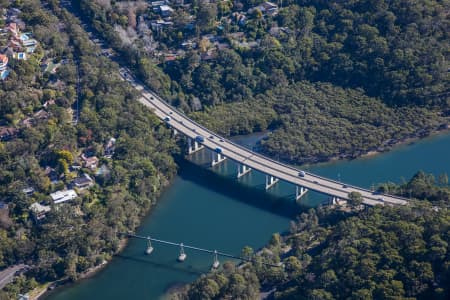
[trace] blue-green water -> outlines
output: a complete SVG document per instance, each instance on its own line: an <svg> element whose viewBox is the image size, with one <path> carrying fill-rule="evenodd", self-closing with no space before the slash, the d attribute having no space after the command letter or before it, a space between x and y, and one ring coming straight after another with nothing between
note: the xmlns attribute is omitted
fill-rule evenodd
<svg viewBox="0 0 450 300"><path fill-rule="evenodd" d="M241 249L246 245L256 248L263 246L269 239L273 232L282 232L288 228L289 222L299 210L299 206L293 202L294 187L282 182L268 192L264 192L264 175L252 172L239 180L236 179L236 165L231 162L226 162L212 169L208 167L209 153L205 151L194 155L192 159L195 163L183 162L178 175L171 186L162 196L157 206L143 222L137 233L154 237L235 254L239 254ZM132 239L123 252L95 276L74 285L63 287L52 293L48 298L53 300L68 299L161 299L166 291L177 284L190 282L209 270L213 258L206 255L188 251L188 259L183 263L176 262L178 249L166 246L154 245L155 249L151 256L144 256L145 242ZM450 134L431 137L413 145L402 146L391 152L357 160L323 164L307 167L312 171L322 175L342 180L351 184L369 187L373 184L389 181L400 182L402 178L408 179L420 169L435 174L450 173ZM308 194L302 202L309 205L315 205L326 199L318 194ZM238 138L237 142L250 146L257 140L258 136Z"/></svg>

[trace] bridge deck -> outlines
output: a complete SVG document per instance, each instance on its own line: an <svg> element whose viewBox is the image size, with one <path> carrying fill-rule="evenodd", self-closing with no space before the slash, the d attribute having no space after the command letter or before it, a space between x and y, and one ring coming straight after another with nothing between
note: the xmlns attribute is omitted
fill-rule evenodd
<svg viewBox="0 0 450 300"><path fill-rule="evenodd" d="M300 170L277 161L271 159L240 146L222 137L198 124L168 104L153 92L146 88L128 75L127 79L138 91L142 92L142 97L138 99L142 104L151 109L161 120L170 115L171 120L169 122L172 127L192 139L199 135L204 137L203 145L212 150L218 147L222 149L222 155L239 163L244 164L251 168L293 184L304 187L317 192L341 199L348 200L348 194L351 192L357 192L361 194L363 198L363 203L367 205L406 205L407 199L390 195L381 195L375 194L371 191L363 188L348 185L307 172L303 178L299 176Z"/></svg>

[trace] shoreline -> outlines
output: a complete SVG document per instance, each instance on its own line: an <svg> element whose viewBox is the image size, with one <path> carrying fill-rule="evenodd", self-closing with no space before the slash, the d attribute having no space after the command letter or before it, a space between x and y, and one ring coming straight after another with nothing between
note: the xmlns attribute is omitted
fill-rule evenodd
<svg viewBox="0 0 450 300"><path fill-rule="evenodd" d="M98 265L87 269L87 270L80 274L78 278L74 281L70 281L66 278L62 278L56 281L48 282L30 292L30 300L36 300L43 299L47 296L55 289L63 288L72 284L76 284L90 278L95 276L98 272L104 269L111 261L113 257L123 251L128 243L128 238L125 238L119 241L119 247L116 253L108 260L104 260Z"/></svg>
<svg viewBox="0 0 450 300"><path fill-rule="evenodd" d="M98 265L90 268L84 272L74 281L68 282L67 279L61 279L57 281L46 283L42 286L30 292L30 294L36 293L36 290L39 290L38 294L30 297L30 299L45 299L54 289L49 290L49 287L53 284L60 282L56 288L63 288L72 284L76 284L85 280L93 277L110 263L114 257L122 252L128 244L129 238L124 238L120 240L118 250L112 255L110 259L104 261ZM437 129L424 136L408 137L397 141L382 151L376 150L372 150L354 157L338 157L330 158L325 161L310 163L315 164L328 163L341 160L351 160L361 158L366 158L391 151L400 146L414 143L421 140L442 134L450 133L450 123L444 128ZM153 203L149 210L141 217L138 229L141 225L143 220L149 216L152 212L151 208L157 205L162 194L168 190L172 186L174 177L169 180L157 197L157 201ZM232 139L239 136L235 136L230 138ZM258 134L257 132L252 134Z"/></svg>
<svg viewBox="0 0 450 300"><path fill-rule="evenodd" d="M117 250L108 260L104 260L101 264L92 267L81 273L79 277L74 281L70 281L66 278L62 278L58 280L50 282L47 282L29 292L30 296L30 300L44 300L48 296L56 289L62 289L68 286L72 285L77 284L85 280L93 277L102 270L113 260L114 256L118 255L125 249L129 242L129 238L123 238L119 241L119 245ZM152 212L152 207L156 206L161 196L172 184L174 178L171 178L161 190L161 191L157 197L157 201L153 203L145 214L143 215L137 228L141 226L143 220L149 216ZM56 286L52 288L49 287L56 284Z"/></svg>
<svg viewBox="0 0 450 300"><path fill-rule="evenodd" d="M349 161L362 158L367 158L375 156L381 154L389 152L396 149L401 146L413 144L419 141L436 136L450 133L450 123L442 125L435 129L424 134L419 132L412 136L408 136L400 139L391 139L386 141L376 149L371 149L365 152L361 153L361 152L354 154L340 154L332 156L324 157L312 157L304 162L288 161L278 160L280 161L293 166L307 166L314 165L331 163L345 160ZM257 152L263 155L268 155L267 153L263 152Z"/></svg>
<svg viewBox="0 0 450 300"><path fill-rule="evenodd" d="M450 123L444 127L431 131L426 135L424 136L417 136L409 137L397 140L393 144L389 144L385 149L381 150L370 150L367 152L357 157L351 159L370 157L380 154L388 152L395 149L395 148L400 147L406 145L410 145L422 140L443 134L448 134L450 131Z"/></svg>

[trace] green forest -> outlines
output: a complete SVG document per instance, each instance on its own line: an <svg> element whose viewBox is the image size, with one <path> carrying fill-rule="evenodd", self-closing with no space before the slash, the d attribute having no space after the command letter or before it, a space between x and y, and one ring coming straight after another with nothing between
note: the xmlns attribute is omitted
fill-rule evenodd
<svg viewBox="0 0 450 300"><path fill-rule="evenodd" d="M450 113L448 59L448 33L449 21L446 17L446 1L347 1L293 0L283 1L276 15L270 16L252 8L264 1L225 1L210 4L194 1L187 7L174 7L175 12L171 18L172 25L157 31L141 29L160 17L142 1L133 6L126 2L105 4L101 1L79 0L79 7L86 18L110 43L135 70L146 83L183 111L193 114L199 121L228 135L267 130L274 131L261 146L263 152L297 164L326 160L338 157L353 157L372 151L384 151L407 138L418 138L448 127ZM183 49L183 42L197 42L197 48ZM166 60L160 57L182 51L174 60ZM247 22L243 25L235 20L243 16Z"/></svg>
<svg viewBox="0 0 450 300"><path fill-rule="evenodd" d="M370 151L384 151L398 143L448 128L450 115L448 1L364 0L345 1L289 0L278 3L276 13L268 14L261 10L262 0L187 1L187 6L174 6L170 20L154 10L147 1L73 0L77 18L58 0L0 0L0 13L7 15L12 8L19 10L21 29L39 42L27 60L9 59L9 77L0 83L0 270L18 264L30 265L29 269L0 291L0 299L10 299L48 282L77 280L94 268L102 265L124 246L118 232L134 231L178 170L173 157L182 152L166 126L136 101L138 93L119 77L119 65L105 55L90 39L77 17L81 17L105 39L119 61L130 68L137 77L172 104L209 128L228 136L269 130L259 149L275 159L298 164L361 156ZM449 216L450 194L447 176L437 178L419 171L410 181L399 185L387 183L380 186L378 191L416 198L411 205L403 207L377 207L362 209L354 204L349 211L322 207L303 213L292 223L288 234L274 234L268 245L256 254L247 246L241 255L256 261L238 267L224 262L222 270L203 276L173 298L182 299L259 298L261 290L276 299L448 299L450 295ZM52 202L50 194L70 188L77 192L77 198L63 204ZM76 179L92 179L88 189L77 188ZM283 264L282 268L266 267L261 260ZM49 210L39 214L31 208L37 204ZM11 35L2 31L0 43L7 42ZM7 24L0 18L2 28Z"/></svg>
<svg viewBox="0 0 450 300"><path fill-rule="evenodd" d="M0 115L1 125L16 128L18 134L10 139L0 142L0 201L9 208L0 210L0 269L20 263L32 266L26 274L18 277L0 292L0 299L16 299L16 294L28 292L39 284L60 279L76 280L83 273L109 259L120 247L120 240L117 233L135 229L143 216L157 200L160 193L177 171L172 155L178 152L178 147L170 136L170 132L150 111L143 109L137 101L135 92L118 75L118 66L106 58L98 56L98 52L73 16L61 10L55 10L57 17L48 10L44 10L39 1L27 0L14 3L14 7L21 10L21 18L40 43L33 57L25 61L12 61L8 80L0 82ZM95 179L95 185L86 190L77 190L79 197L69 203L55 204L50 200L49 194L69 186L73 179L84 173ZM80 161L79 155L89 152L100 157L98 172L89 168L73 169ZM35 202L52 207L43 220L36 220L30 207ZM44 72L39 64L50 57L55 63L66 61L55 73ZM112 137L116 139L115 151L111 158L104 158L104 144ZM76 125L72 121L71 108L75 106L79 98L79 120ZM47 167L54 169L56 179L50 179L45 171ZM23 190L29 187L35 189L31 196L26 194ZM82 76L77 90L77 68ZM0 1L2 7L9 5L9 1ZM43 108L43 104L48 101L52 103ZM25 123L30 117L32 122Z"/></svg>
<svg viewBox="0 0 450 300"><path fill-rule="evenodd" d="M450 214L448 208L450 201L450 189L446 180L437 180L431 175L419 172L408 182L402 185L388 184L383 188L395 193L410 192L418 199L413 205L402 207L376 207L348 212L322 207L300 214L295 221L291 221L289 233L284 235L274 234L267 245L256 255L248 247L242 251L244 256L253 258L255 262L236 267L231 263L225 262L221 270L201 277L182 292L173 295L171 299L259 299L260 291L269 293L272 299L319 299L324 300L345 299L447 299L450 295ZM261 261L276 263L282 262L283 267L271 267L261 264Z"/></svg>

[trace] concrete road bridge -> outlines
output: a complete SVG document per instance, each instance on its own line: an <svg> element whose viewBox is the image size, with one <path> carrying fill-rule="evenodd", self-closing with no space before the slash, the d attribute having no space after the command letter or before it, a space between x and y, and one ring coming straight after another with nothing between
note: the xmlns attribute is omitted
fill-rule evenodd
<svg viewBox="0 0 450 300"><path fill-rule="evenodd" d="M238 163L237 178L244 176L252 170L256 170L266 174L266 189L270 189L280 180L291 183L295 186L296 193L295 197L297 201L310 190L329 196L331 203L338 203L349 200L349 193L354 192L361 193L363 204L371 206L378 205L407 205L407 199L391 195L374 193L373 191L363 188L350 185L295 168L252 151L222 137L192 120L169 104L134 78L128 70L122 68L120 73L123 79L131 83L133 87L141 93L139 100L142 104L150 109L173 129L175 134L181 133L187 137L189 146L188 153L190 154L205 148L211 151L211 166L219 164L226 159L230 159Z"/></svg>

